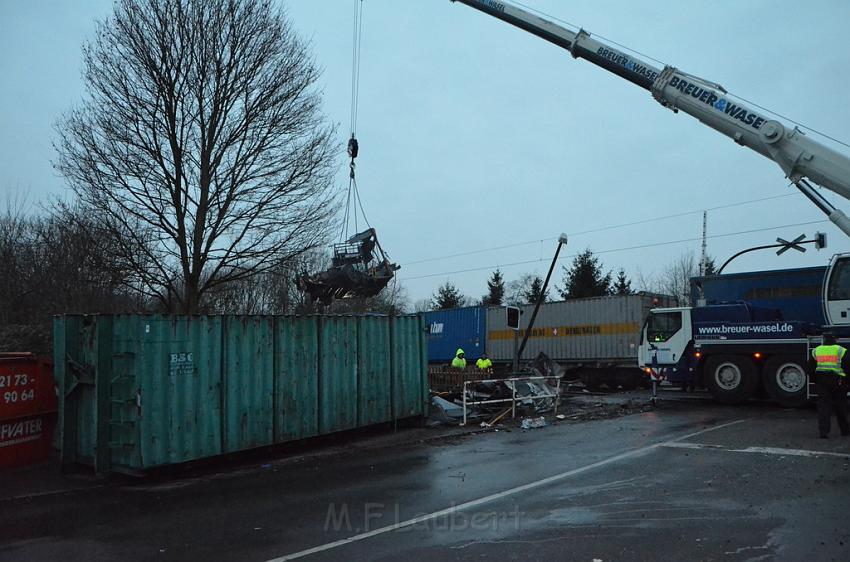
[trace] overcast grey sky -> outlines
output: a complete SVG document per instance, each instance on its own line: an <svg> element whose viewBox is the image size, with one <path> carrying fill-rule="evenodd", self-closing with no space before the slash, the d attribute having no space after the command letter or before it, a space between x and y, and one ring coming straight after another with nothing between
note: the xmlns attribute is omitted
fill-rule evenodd
<svg viewBox="0 0 850 562"><path fill-rule="evenodd" d="M808 266L826 263L831 253L850 251L850 241L829 223L791 226L747 234L734 233L825 220L818 210L790 187L777 166L684 115L665 110L644 91L540 39L465 6L444 0L365 0L360 89L358 181L368 216L390 256L404 267L398 274L414 300L429 296L440 283L451 279L468 295L480 297L491 269L500 265L508 280L532 271L545 274L559 232L572 234L563 264L584 247L598 253L606 267L650 276L683 252L699 250L703 208L709 210L709 251L719 262L740 249L819 230L829 233L828 251L788 252L779 258L769 251L739 259L728 271ZM850 46L847 41L850 3L845 0L761 0L702 2L663 0L525 0L527 4L699 76L721 83L731 92L844 141L850 140ZM65 184L50 167L52 122L82 96L80 46L111 8L109 0L52 1L0 0L0 191L27 192L30 202L65 193ZM338 124L341 147L348 136L351 66L352 0L290 0L282 3L325 71L321 79L327 115ZM591 229L692 212L652 223L582 234ZM508 245L514 246L447 259L443 256ZM850 214L850 203L827 192L829 199ZM347 165L341 154L339 183L347 184ZM682 240L689 241L629 250L622 249Z"/></svg>

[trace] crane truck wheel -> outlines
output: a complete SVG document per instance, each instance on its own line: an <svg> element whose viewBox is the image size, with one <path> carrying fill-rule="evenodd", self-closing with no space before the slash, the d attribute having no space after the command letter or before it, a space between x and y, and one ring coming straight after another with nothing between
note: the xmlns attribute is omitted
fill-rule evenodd
<svg viewBox="0 0 850 562"><path fill-rule="evenodd" d="M758 372L753 362L748 357L731 355L721 355L714 357L710 357L706 362L703 373L705 386L717 401L728 404L737 404L747 400L753 396L757 390L759 381Z"/></svg>
<svg viewBox="0 0 850 562"><path fill-rule="evenodd" d="M807 395L806 391L807 379L805 363L801 358L795 356L781 355L770 358L764 366L762 376L763 385L769 396L776 402L785 407L803 407L807 401Z"/></svg>

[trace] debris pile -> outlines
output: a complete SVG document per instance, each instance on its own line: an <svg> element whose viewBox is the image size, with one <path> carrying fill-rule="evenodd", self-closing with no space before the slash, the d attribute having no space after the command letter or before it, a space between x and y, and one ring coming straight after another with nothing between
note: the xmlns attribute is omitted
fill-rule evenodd
<svg viewBox="0 0 850 562"><path fill-rule="evenodd" d="M467 420L481 421L480 427L490 428L512 416L538 416L543 413L554 411L558 402L558 378L563 372L558 364L542 354L519 375L507 375L502 378L494 378L492 373L482 371L471 373L464 370L434 371L428 372L432 390L432 402L431 424L462 423L464 403L466 404ZM477 375L478 379L469 378Z"/></svg>
<svg viewBox="0 0 850 562"><path fill-rule="evenodd" d="M545 427L547 424L545 417L541 416L536 418L524 418L521 423L521 428L526 430Z"/></svg>

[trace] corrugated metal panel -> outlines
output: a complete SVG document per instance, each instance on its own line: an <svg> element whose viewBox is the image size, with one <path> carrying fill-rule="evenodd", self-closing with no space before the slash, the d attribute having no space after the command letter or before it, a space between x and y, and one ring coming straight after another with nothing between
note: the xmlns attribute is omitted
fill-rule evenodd
<svg viewBox="0 0 850 562"><path fill-rule="evenodd" d="M391 350L386 346L390 339L390 323L387 317L361 317L357 319L358 394L358 426L364 426L391 421L391 397L388 391L391 387Z"/></svg>
<svg viewBox="0 0 850 562"><path fill-rule="evenodd" d="M725 302L745 301L756 306L780 310L784 319L811 322L821 326L825 323L821 299L822 288L826 267L803 268L727 274L692 278L691 293L692 302L697 303L700 296L696 283L701 283L706 304L715 304Z"/></svg>
<svg viewBox="0 0 850 562"><path fill-rule="evenodd" d="M97 471L136 470L189 461L228 452L374 424L392 419L423 415L427 386L425 339L421 317L249 317L122 315L116 316L59 317L55 321L57 378L60 382L60 408L62 461L92 463Z"/></svg>
<svg viewBox="0 0 850 562"><path fill-rule="evenodd" d="M57 404L52 367L52 362L39 358L34 354L26 353L14 354L0 353L0 421L33 416L43 413L53 412L57 411Z"/></svg>
<svg viewBox="0 0 850 562"><path fill-rule="evenodd" d="M69 436L72 429L68 420L71 411L74 407L73 401L67 399L69 359L79 356L78 347L74 345L74 340L78 340L79 329L78 324L79 320L77 316L68 315L55 317L53 321L54 377L56 383L59 415L55 432L55 441L61 453L60 461L64 463L71 463L76 462L76 451L66 443L65 439ZM71 334L75 334L73 340Z"/></svg>
<svg viewBox="0 0 850 562"><path fill-rule="evenodd" d="M540 351L558 361L630 361L636 358L641 326L655 296L637 294L626 296L617 296L570 300L543 304L540 309L534 327L523 354L524 359L534 358ZM507 328L505 315L500 309L489 309L487 319L487 331L488 351L493 359L507 361L512 360L513 348L513 331ZM521 318L521 327L526 326L533 312L533 306L525 306ZM519 337L525 333L521 329Z"/></svg>
<svg viewBox="0 0 850 562"><path fill-rule="evenodd" d="M422 378L427 379L427 369L423 372L419 343L423 327L420 318L416 316L392 317L392 353L393 363L392 367L393 379L394 415L395 419L423 415L426 398L423 394Z"/></svg>
<svg viewBox="0 0 850 562"><path fill-rule="evenodd" d="M486 351L486 332L487 308L479 306L438 311L425 312L425 321L429 327L428 340L428 359L432 362L447 362L453 359L458 348L463 348L469 359L477 359L481 352ZM499 307L492 310L504 310Z"/></svg>
<svg viewBox="0 0 850 562"><path fill-rule="evenodd" d="M356 427L358 402L357 395L357 350L356 317L322 317L319 380L319 429L322 434L348 429Z"/></svg>
<svg viewBox="0 0 850 562"><path fill-rule="evenodd" d="M74 424L77 429L74 433L75 443L75 448L81 458L94 460L96 449L95 441L97 431L95 409L96 405L95 388L94 383L81 382L83 375L95 376L95 333L94 324L84 317L80 332L81 338L79 350L78 371L71 375L77 379L69 382L77 384L73 391L76 395L77 408L75 410L75 417Z"/></svg>
<svg viewBox="0 0 850 562"><path fill-rule="evenodd" d="M227 317L226 322L224 389L225 413L224 452L236 451L271 444L273 440L273 392L274 384L273 317L237 317Z"/></svg>
<svg viewBox="0 0 850 562"><path fill-rule="evenodd" d="M54 375L56 379L59 407L57 438L63 463L83 463L94 464L97 429L95 411L95 334L92 318L79 315L69 315L54 318Z"/></svg>
<svg viewBox="0 0 850 562"><path fill-rule="evenodd" d="M319 319L316 315L308 317L280 317L276 319L275 342L276 387L275 392L275 441L282 442L315 436L319 433L318 412Z"/></svg>
<svg viewBox="0 0 850 562"><path fill-rule="evenodd" d="M113 363L116 377L123 377L126 382L113 388L114 398L124 404L120 412L113 410L119 421L135 422L137 430L137 454L120 453L115 456L116 463L136 468L178 463L222 453L222 358L223 324L221 317L204 316L120 315L114 322L114 347L119 356ZM125 432L121 437L129 440L125 443L116 439L119 450L132 449L134 445Z"/></svg>

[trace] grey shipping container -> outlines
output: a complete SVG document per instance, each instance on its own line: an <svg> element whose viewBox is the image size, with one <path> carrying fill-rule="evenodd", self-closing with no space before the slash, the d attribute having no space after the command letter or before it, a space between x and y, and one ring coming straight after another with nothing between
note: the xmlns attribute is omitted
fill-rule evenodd
<svg viewBox="0 0 850 562"><path fill-rule="evenodd" d="M62 464L92 464L99 474L114 471L132 472L406 418L425 416L428 396L425 326L421 316L262 316L66 315L54 319L55 372L59 394L59 439Z"/></svg>
<svg viewBox="0 0 850 562"><path fill-rule="evenodd" d="M600 363L608 365L637 366L637 353L642 324L651 308L658 307L677 306L674 297L644 293L634 295L598 297L546 303L541 306L523 355L523 359L532 359L541 352L563 364L580 364L589 365ZM514 331L507 327L505 312L501 309L490 309L487 313L487 351L495 361L512 361ZM534 307L530 305L522 307L519 339L523 337L525 328L530 320Z"/></svg>

